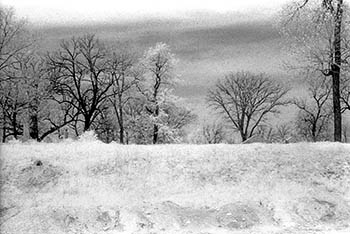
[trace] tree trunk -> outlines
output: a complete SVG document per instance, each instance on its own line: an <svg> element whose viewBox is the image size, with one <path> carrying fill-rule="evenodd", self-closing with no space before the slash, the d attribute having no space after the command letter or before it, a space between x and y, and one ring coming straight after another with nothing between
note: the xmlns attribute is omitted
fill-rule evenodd
<svg viewBox="0 0 350 234"><path fill-rule="evenodd" d="M122 100L120 95L119 97L119 119L120 117L119 122L119 135L120 143L123 144L124 144L124 130L123 115Z"/></svg>
<svg viewBox="0 0 350 234"><path fill-rule="evenodd" d="M39 136L38 123L38 118L36 114L34 116L33 114L30 118L29 134L32 139L37 140L38 140Z"/></svg>
<svg viewBox="0 0 350 234"><path fill-rule="evenodd" d="M311 131L312 141L314 142L318 141L317 140L316 134L317 135L316 133L317 129L316 131L317 127L317 121L313 123L312 126Z"/></svg>
<svg viewBox="0 0 350 234"><path fill-rule="evenodd" d="M158 140L158 136L159 126L156 124L154 124L153 131L153 144L157 144ZM158 117L159 113L159 107L157 104L155 112L155 117Z"/></svg>
<svg viewBox="0 0 350 234"><path fill-rule="evenodd" d="M120 144L124 144L124 127L122 126L120 126L119 133Z"/></svg>
<svg viewBox="0 0 350 234"><path fill-rule="evenodd" d="M15 139L18 139L18 134L19 136L17 129L17 113L15 112L14 111L12 119L12 123L13 135Z"/></svg>
<svg viewBox="0 0 350 234"><path fill-rule="evenodd" d="M3 121L2 132L3 130L2 135L2 142L5 143L6 141L6 129L7 131L6 124L6 118L5 111L3 108Z"/></svg>
<svg viewBox="0 0 350 234"><path fill-rule="evenodd" d="M90 124L91 126L90 119L89 117L85 117L84 124L84 130L82 131L86 132L84 131L89 131L90 129Z"/></svg>
<svg viewBox="0 0 350 234"><path fill-rule="evenodd" d="M38 119L38 115L36 110L34 110L34 113L32 113L29 119L29 134L31 138L38 141L39 139L39 134Z"/></svg>
<svg viewBox="0 0 350 234"><path fill-rule="evenodd" d="M334 40L333 44L334 48L334 63L331 68L332 70L333 92L333 102L334 124L334 141L341 142L342 132L342 120L341 116L340 93L340 82L341 60L342 55L341 52L341 29L342 25L343 7L343 0L338 0L335 16Z"/></svg>
<svg viewBox="0 0 350 234"><path fill-rule="evenodd" d="M241 135L242 141L243 142L247 140L247 134L243 133L243 131L241 131Z"/></svg>

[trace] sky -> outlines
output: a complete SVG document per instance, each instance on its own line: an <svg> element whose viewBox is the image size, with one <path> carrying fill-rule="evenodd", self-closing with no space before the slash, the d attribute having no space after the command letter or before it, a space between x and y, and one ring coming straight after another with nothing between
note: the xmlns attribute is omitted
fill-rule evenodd
<svg viewBox="0 0 350 234"><path fill-rule="evenodd" d="M221 13L254 11L259 12L265 10L267 11L276 9L289 0L197 0L98 0L96 1L86 0L0 0L4 5L11 6L15 8L18 15L25 17L32 22L37 23L51 23L92 22L107 21L115 19L133 19L145 17L176 17L182 14L188 14L194 12L209 11L217 13Z"/></svg>

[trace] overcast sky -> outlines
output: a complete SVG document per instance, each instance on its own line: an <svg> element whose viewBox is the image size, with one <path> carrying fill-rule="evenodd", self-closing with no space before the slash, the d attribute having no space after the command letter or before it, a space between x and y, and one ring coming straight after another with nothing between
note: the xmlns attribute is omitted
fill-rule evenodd
<svg viewBox="0 0 350 234"><path fill-rule="evenodd" d="M89 0L1 0L2 3L8 6L12 6L16 9L17 15L24 17L33 22L49 23L90 22L107 21L113 19L133 19L143 17L175 17L182 14L200 11L208 11L221 13L254 11L258 12L265 11L270 11L278 8L289 0L97 0L93 1Z"/></svg>

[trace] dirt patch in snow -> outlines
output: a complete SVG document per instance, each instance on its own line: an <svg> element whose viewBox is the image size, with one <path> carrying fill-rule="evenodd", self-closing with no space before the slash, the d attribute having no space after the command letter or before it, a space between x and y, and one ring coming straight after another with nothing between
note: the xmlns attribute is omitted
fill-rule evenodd
<svg viewBox="0 0 350 234"><path fill-rule="evenodd" d="M73 207L68 207L64 208L54 208L51 213L51 217L54 221L55 226L57 227L65 233L97 233L104 231L121 230L122 228L120 221L120 213L119 209L115 208L108 208L99 207L87 209L81 209L79 210Z"/></svg>
<svg viewBox="0 0 350 234"><path fill-rule="evenodd" d="M259 204L250 204L236 203L228 204L217 209L206 207L199 208L185 207L179 205L171 201L167 201L156 205L144 207L137 212L138 216L138 226L142 228L149 229L154 228L158 230L175 229L196 229L215 228L219 228L231 230L237 229L248 229L255 226L266 224L273 224L273 212L263 207L259 206Z"/></svg>
<svg viewBox="0 0 350 234"><path fill-rule="evenodd" d="M239 203L237 204L229 204L224 206L220 208L217 214L217 219L220 225L221 226L230 229L245 229L250 228L257 225L266 224L272 224L274 215L272 210L267 209L261 205L247 204Z"/></svg>
<svg viewBox="0 0 350 234"><path fill-rule="evenodd" d="M296 215L300 218L303 223L311 224L330 223L328 224L335 223L341 224L344 222L348 222L350 217L350 208L346 202L341 199L336 200L329 200L321 198L317 198L313 197L314 198L302 198L295 204L294 209Z"/></svg>
<svg viewBox="0 0 350 234"><path fill-rule="evenodd" d="M16 186L20 189L27 192L35 190L41 189L50 184L55 185L62 174L63 176L63 169L52 165L50 163L44 162L40 160L35 160L29 165L25 167L20 169L20 170L17 174L15 181Z"/></svg>

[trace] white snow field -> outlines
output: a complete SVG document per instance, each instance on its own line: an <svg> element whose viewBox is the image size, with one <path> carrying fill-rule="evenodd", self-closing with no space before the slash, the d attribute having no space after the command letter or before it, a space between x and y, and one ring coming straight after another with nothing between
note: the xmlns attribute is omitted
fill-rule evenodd
<svg viewBox="0 0 350 234"><path fill-rule="evenodd" d="M167 233L185 233L202 234L231 233L296 234L317 233L344 234L350 232L350 144L330 143L263 144L258 143L247 145L186 145L126 146L113 143L107 144L96 141L67 141L62 143L10 143L1 145L1 197L0 230L1 234L53 234L70 233L79 234L150 233L154 234Z"/></svg>

